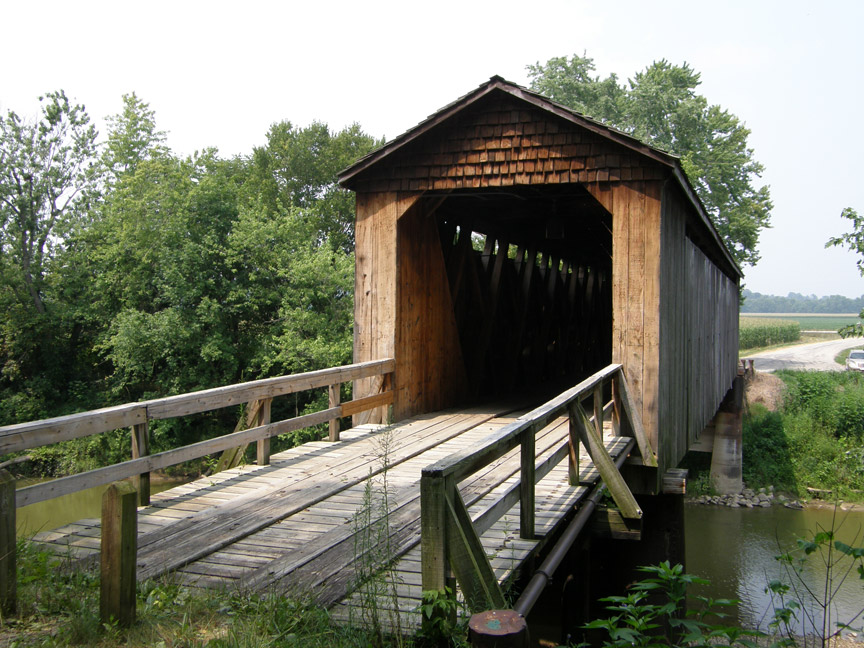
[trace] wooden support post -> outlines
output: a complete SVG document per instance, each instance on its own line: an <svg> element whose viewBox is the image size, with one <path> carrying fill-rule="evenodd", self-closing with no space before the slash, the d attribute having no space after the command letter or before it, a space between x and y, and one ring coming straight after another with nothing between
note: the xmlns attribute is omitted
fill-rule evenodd
<svg viewBox="0 0 864 648"><path fill-rule="evenodd" d="M628 418L624 413L624 406L621 391L620 382L621 370L612 377L612 388L613 410L612 420L613 434L615 436L633 437L634 434Z"/></svg>
<svg viewBox="0 0 864 648"><path fill-rule="evenodd" d="M250 427L256 427L266 425L271 422L271 408L272 398L265 398L260 401L259 407L253 423ZM270 464L270 437L257 440L256 445L257 464L260 466Z"/></svg>
<svg viewBox="0 0 864 648"><path fill-rule="evenodd" d="M136 504L137 494L133 486L127 482L116 482L108 487L102 498L100 615L102 623L110 623L115 620L121 627L127 627L134 623L136 614L136 601L137 509Z"/></svg>
<svg viewBox="0 0 864 648"><path fill-rule="evenodd" d="M578 486L580 482L579 467L579 446L578 423L576 419L575 411L571 408L569 412L569 438L568 442L569 456L568 468L569 470L569 484L572 486Z"/></svg>
<svg viewBox="0 0 864 648"><path fill-rule="evenodd" d="M527 648L530 644L529 633L525 617L513 610L491 610L472 615L469 624L469 644L475 648Z"/></svg>
<svg viewBox="0 0 864 648"><path fill-rule="evenodd" d="M340 394L341 384L333 384L328 387L328 407L332 409L340 404ZM340 421L338 418L330 419L329 426L329 441L334 442L340 440Z"/></svg>
<svg viewBox="0 0 864 648"><path fill-rule="evenodd" d="M595 429L600 438L602 439L603 433L604 413L603 408L603 395L602 397L603 386L601 381L593 390L593 405L594 423Z"/></svg>
<svg viewBox="0 0 864 648"><path fill-rule="evenodd" d="M449 567L447 561L446 530L447 516L446 489L456 487L452 480L437 474L427 474L423 472L421 479L421 577L422 591L442 592L447 587L452 587L452 580L449 576ZM437 617L429 618L422 614L423 627L429 631L434 631ZM455 609L450 620L455 622Z"/></svg>
<svg viewBox="0 0 864 648"><path fill-rule="evenodd" d="M4 615L15 615L17 608L16 528L15 478L5 469L0 469L0 611Z"/></svg>
<svg viewBox="0 0 864 648"><path fill-rule="evenodd" d="M524 539L534 539L535 533L535 437L536 429L533 424L523 433L521 441L520 494L520 537Z"/></svg>
<svg viewBox="0 0 864 648"><path fill-rule="evenodd" d="M147 419L143 422L135 425L131 427L132 449L131 454L133 459L151 455L150 454L149 425ZM150 504L150 496L151 492L150 483L150 473L146 472L140 474L133 478L139 497L139 505L146 506Z"/></svg>

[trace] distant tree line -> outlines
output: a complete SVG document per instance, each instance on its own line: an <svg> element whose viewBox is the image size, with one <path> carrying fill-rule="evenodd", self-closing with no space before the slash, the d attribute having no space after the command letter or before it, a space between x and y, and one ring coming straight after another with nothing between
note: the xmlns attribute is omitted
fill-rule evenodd
<svg viewBox="0 0 864 648"><path fill-rule="evenodd" d="M767 295L743 289L744 302L741 308L741 313L857 313L864 309L864 295L857 298L851 298L840 295L833 295L820 297L791 292L784 296Z"/></svg>

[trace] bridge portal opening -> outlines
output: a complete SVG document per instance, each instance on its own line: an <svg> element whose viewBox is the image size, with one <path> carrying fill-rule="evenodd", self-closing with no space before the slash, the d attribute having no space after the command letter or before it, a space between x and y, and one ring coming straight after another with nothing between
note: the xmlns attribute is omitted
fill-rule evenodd
<svg viewBox="0 0 864 648"><path fill-rule="evenodd" d="M436 220L471 399L476 400L495 398L547 383L575 382L612 362L612 216L581 184L569 184L429 192L423 199Z"/></svg>

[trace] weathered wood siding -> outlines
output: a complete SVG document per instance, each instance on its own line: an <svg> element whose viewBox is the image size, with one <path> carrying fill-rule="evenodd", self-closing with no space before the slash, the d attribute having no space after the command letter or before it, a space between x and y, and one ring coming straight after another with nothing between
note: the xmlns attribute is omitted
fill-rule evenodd
<svg viewBox="0 0 864 648"><path fill-rule="evenodd" d="M656 181L637 181L588 185L592 194L613 216L612 303L612 363L623 363L634 400L641 409L642 420L648 439L657 452L668 442L660 432L659 404L657 391L660 369L660 302L661 282L660 271L661 183Z"/></svg>
<svg viewBox="0 0 864 648"><path fill-rule="evenodd" d="M397 297L397 219L416 202L418 195L387 192L378 194L360 193L356 199L355 250L354 357L356 363L375 359L395 357ZM354 382L354 397L359 398L377 393L382 385L380 379L365 379ZM378 412L372 418L372 422L380 422L383 412Z"/></svg>
<svg viewBox="0 0 864 648"><path fill-rule="evenodd" d="M660 331L660 370L658 388L660 422L664 442L661 447L661 466L674 467L686 453L688 447L716 412L725 394L731 386L737 370L738 342L738 281L724 273L694 240L692 220L687 218L692 208L685 200L678 188L669 183L663 192L661 273L662 291L660 303L661 324Z"/></svg>

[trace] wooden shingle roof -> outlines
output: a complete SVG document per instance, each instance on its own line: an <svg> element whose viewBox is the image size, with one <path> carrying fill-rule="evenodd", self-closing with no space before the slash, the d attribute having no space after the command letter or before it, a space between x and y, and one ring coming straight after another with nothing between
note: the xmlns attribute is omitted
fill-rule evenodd
<svg viewBox="0 0 864 648"><path fill-rule="evenodd" d="M421 123L362 158L338 175L340 186L360 192L449 190L525 185L674 179L694 208L694 216L704 234L700 238L711 247L733 274L741 273L684 173L678 157L648 145L634 137L494 75L484 84L436 112Z"/></svg>

